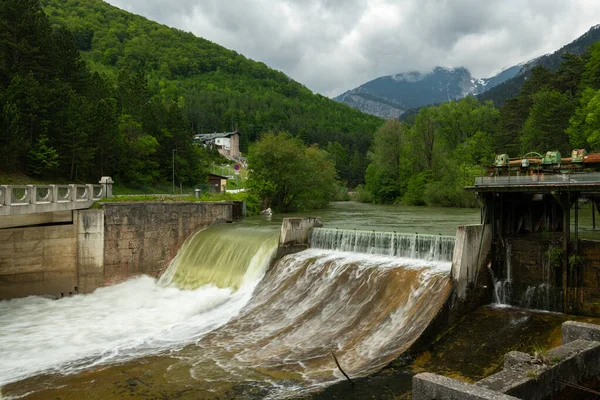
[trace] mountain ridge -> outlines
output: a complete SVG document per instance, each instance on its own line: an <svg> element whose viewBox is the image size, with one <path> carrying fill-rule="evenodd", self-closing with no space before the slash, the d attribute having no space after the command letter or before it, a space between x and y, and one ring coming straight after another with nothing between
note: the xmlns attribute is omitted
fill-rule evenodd
<svg viewBox="0 0 600 400"><path fill-rule="evenodd" d="M551 71L556 71L561 63L564 53L583 54L590 45L600 40L600 23L593 26L581 36L552 53L545 54L507 68L489 78L474 78L467 69L463 67L454 68L436 67L430 72L424 74L417 72L408 72L386 76L382 76L341 94L333 99L368 113L387 119L404 118L423 106L438 104L451 100L457 100L467 95L474 95L481 101L491 100L497 106L501 106L507 99L517 96L523 84L531 74L531 70L538 66L543 66ZM429 77L430 88L419 84L423 79L416 81L412 87L402 87L393 83L394 77L416 76L417 75ZM440 73L461 70L471 82L470 86L463 80L454 79L452 75ZM442 91L433 94L432 89L437 86L446 86L446 97ZM374 82L388 82L390 87L382 90ZM419 101L411 101L414 96L412 92L419 92L423 95ZM395 90L396 94L389 94Z"/></svg>
<svg viewBox="0 0 600 400"><path fill-rule="evenodd" d="M489 78L479 78L472 76L469 70L463 67L452 68L437 66L431 71L426 73L411 71L377 78L337 96L334 100L341 102L367 113L387 119L398 118L408 110L424 106L463 98L468 95L477 95L517 75L522 67L517 65L508 68Z"/></svg>

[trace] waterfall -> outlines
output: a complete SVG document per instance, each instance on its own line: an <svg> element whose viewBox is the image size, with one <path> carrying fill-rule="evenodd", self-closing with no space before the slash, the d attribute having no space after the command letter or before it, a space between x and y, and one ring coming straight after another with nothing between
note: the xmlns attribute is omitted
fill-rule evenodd
<svg viewBox="0 0 600 400"><path fill-rule="evenodd" d="M506 305L504 306L510 305L511 291L511 281L507 280L496 280L494 283L494 303L498 305Z"/></svg>
<svg viewBox="0 0 600 400"><path fill-rule="evenodd" d="M505 247L506 251L506 278L509 283L512 279L511 263L512 251L512 244L509 242L507 242Z"/></svg>
<svg viewBox="0 0 600 400"><path fill-rule="evenodd" d="M312 230L311 241L311 247L321 249L389 256L430 261L451 262L456 238L447 236L437 235L411 234L391 232L362 231L358 230L345 230L322 228Z"/></svg>

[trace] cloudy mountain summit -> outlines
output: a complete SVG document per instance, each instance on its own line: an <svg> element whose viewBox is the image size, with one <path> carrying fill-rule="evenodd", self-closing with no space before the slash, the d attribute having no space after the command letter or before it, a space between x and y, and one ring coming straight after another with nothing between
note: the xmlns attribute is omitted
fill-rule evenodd
<svg viewBox="0 0 600 400"><path fill-rule="evenodd" d="M520 65L506 69L494 77L484 79L474 78L466 68L451 68L437 67L428 73L411 72L381 77L371 81L337 96L335 100L345 103L364 112L388 119L397 118L409 109L463 98L468 95L477 95L517 75L521 69Z"/></svg>

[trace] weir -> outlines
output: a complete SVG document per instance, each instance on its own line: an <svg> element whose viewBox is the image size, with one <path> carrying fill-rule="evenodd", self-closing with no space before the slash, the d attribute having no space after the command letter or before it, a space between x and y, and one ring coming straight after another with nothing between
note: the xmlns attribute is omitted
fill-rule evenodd
<svg viewBox="0 0 600 400"><path fill-rule="evenodd" d="M311 233L310 244L311 248L327 249L339 251L362 253L434 261L451 262L455 243L455 237L437 235L411 234L391 232L384 232L353 230L344 230L325 228L314 228Z"/></svg>
<svg viewBox="0 0 600 400"><path fill-rule="evenodd" d="M466 245L455 246L454 238L444 236L320 229L321 221L313 218L284 221L279 243L292 253L277 258L277 236L273 230L233 224L212 226L193 235L187 240L160 279L137 278L99 290L89 295L70 298L68 302L43 300L35 308L41 315L24 314L21 310L30 308L34 298L20 299L12 303L0 303L1 341L11 344L0 352L0 385L7 385L3 393L13 395L37 389L31 386L11 383L43 372L79 372L95 365L106 365L101 370L87 372L94 381L94 396L108 395L114 384L130 374L135 376L139 364L132 360L175 347L167 363L147 364L152 374L177 382L177 388L190 387L207 398L229 384L239 388L251 382L273 398L289 397L317 389L343 379L331 356L332 350L346 372L355 377L371 375L410 349L431 326L456 292L450 258ZM48 322L47 333L41 332L44 361L32 364L26 360L36 359L38 351L20 331L24 322L33 320L61 320L79 331L73 351L65 352L62 346L72 334L67 329L62 337L49 333L57 328ZM87 313L67 313L74 307L91 310L93 316L103 315L110 324L109 330L86 334L94 326L86 322ZM79 390L76 376L57 378L54 384L63 390ZM131 291L139 301L123 303L118 314L113 313L114 303Z"/></svg>

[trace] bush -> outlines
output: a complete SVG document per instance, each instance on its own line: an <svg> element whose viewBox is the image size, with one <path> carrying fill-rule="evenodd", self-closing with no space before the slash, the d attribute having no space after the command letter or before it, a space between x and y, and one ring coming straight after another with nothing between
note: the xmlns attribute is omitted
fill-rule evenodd
<svg viewBox="0 0 600 400"><path fill-rule="evenodd" d="M373 203L374 199L373 196L370 191L369 191L362 185L358 185L355 189L350 196L350 198L354 201L360 202L363 203Z"/></svg>
<svg viewBox="0 0 600 400"><path fill-rule="evenodd" d="M405 194L402 199L402 202L409 205L422 206L426 205L425 198L425 192L427 185L432 179L432 173L429 171L424 171L424 172L411 176L409 180L407 190Z"/></svg>

